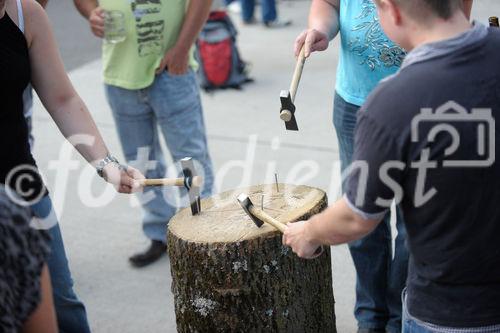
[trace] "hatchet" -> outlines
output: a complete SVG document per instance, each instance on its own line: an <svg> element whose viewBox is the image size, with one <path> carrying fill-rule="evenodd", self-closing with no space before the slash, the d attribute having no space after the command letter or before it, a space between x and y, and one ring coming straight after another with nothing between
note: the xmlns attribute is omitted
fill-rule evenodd
<svg viewBox="0 0 500 333"><path fill-rule="evenodd" d="M181 165L184 178L172 178L150 179L144 179L139 181L141 186L170 186L185 187L188 192L192 214L197 215L201 210L200 189L203 184L203 177L196 175L193 161L191 157L181 159Z"/></svg>
<svg viewBox="0 0 500 333"><path fill-rule="evenodd" d="M284 233L286 229L286 225L283 223L275 219L262 210L260 210L254 206L247 194L243 193L238 196L237 199L243 209L246 213L256 225L260 228L265 223L269 224L278 230L282 233ZM321 255L323 251L323 247L319 246L313 255L317 256Z"/></svg>
<svg viewBox="0 0 500 333"><path fill-rule="evenodd" d="M291 84L289 90L282 90L280 94L281 107L280 112L280 118L284 121L287 130L298 131L298 127L295 116L295 112L296 108L294 104L295 98L302 73L305 61L305 47L303 46L299 54Z"/></svg>

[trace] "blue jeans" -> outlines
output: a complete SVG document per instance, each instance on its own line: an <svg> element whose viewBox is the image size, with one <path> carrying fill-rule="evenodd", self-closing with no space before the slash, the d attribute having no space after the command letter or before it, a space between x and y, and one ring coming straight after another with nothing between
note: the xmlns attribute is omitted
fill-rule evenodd
<svg viewBox="0 0 500 333"><path fill-rule="evenodd" d="M209 155L202 109L198 86L194 72L190 70L186 75L171 75L165 71L161 74L156 76L154 82L147 88L136 90L129 90L106 84L106 95L114 116L123 151L127 162L141 170L147 178L163 178L166 174L166 164L160 144L159 130L165 139L173 161L178 161L185 157L189 157L201 164L202 168L197 168L198 173L204 172L204 187L201 194L207 196L211 195L213 184L213 169L211 160ZM177 206L174 202L171 188L151 187L146 189L140 198L144 212L143 221L143 230L146 236L152 240L166 242L166 232L168 222L177 210ZM181 194L186 198L186 191L182 189Z"/></svg>
<svg viewBox="0 0 500 333"><path fill-rule="evenodd" d="M385 329L389 332L401 332L401 317L402 313L401 294L406 282L409 253L405 243L406 231L398 208L397 213L397 228L398 234L395 241L395 255L392 259L392 247L390 221L390 215L386 217L372 233L362 239L349 244L349 248L357 273L355 315L359 328ZM333 120L339 143L339 150L342 172L352 163L354 148L354 136L357 117L357 113L360 107L347 102L337 94L335 94Z"/></svg>
<svg viewBox="0 0 500 333"><path fill-rule="evenodd" d="M261 0L262 18L264 23L275 21L277 17L276 5L275 0ZM241 0L242 15L242 19L246 22L250 21L254 18L255 0Z"/></svg>
<svg viewBox="0 0 500 333"><path fill-rule="evenodd" d="M406 305L406 290L404 290L402 296L403 312L402 316L403 328L403 333L434 333L433 331L428 329L422 325L422 323L418 320L417 320L410 315L409 314Z"/></svg>
<svg viewBox="0 0 500 333"><path fill-rule="evenodd" d="M86 312L84 305L78 298L73 290L73 282L69 268L59 224L57 224L48 230L51 237L51 253L47 262L50 273L53 291L54 303L57 316L59 331L62 333L90 333ZM52 207L51 198L47 196L31 207L34 215L39 218L46 218L51 213Z"/></svg>

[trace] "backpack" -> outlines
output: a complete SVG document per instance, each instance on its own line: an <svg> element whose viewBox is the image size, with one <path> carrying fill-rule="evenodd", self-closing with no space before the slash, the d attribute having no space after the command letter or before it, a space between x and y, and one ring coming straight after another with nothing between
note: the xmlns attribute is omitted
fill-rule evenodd
<svg viewBox="0 0 500 333"><path fill-rule="evenodd" d="M198 72L199 81L202 88L206 91L229 88L241 89L242 84L253 81L247 74L247 64L240 57L236 44L236 40L237 32L231 20L225 11L214 11L210 13L208 20L202 30L197 41L197 57L200 64L200 68Z"/></svg>

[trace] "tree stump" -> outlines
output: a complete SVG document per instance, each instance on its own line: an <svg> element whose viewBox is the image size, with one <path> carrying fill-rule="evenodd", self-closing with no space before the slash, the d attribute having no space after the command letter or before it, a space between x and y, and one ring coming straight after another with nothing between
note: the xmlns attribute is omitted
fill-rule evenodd
<svg viewBox="0 0 500 333"><path fill-rule="evenodd" d="M280 184L279 193L274 185L258 186L227 192L202 201L202 213L193 217L189 209L181 210L169 223L168 246L172 277L172 289L175 299L175 309L178 332L336 332L335 321L330 248L326 247L322 256L314 260L299 259L288 247L283 247L281 234L267 223L259 229L243 211L236 199L241 192L247 193L255 205L260 208L262 195L264 193L264 211L284 223L307 219L327 207L327 195L322 191L311 187Z"/></svg>

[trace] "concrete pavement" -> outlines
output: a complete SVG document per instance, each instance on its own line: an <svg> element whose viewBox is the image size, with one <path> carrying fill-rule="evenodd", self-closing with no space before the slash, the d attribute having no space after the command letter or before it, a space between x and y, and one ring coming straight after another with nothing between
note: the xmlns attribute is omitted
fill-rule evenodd
<svg viewBox="0 0 500 333"><path fill-rule="evenodd" d="M287 1L280 4L280 16L294 20L294 24L286 29L268 30L260 26L239 26L239 45L243 58L252 64L251 76L256 80L241 91L228 90L202 95L211 151L217 173L253 155L253 166L246 175L242 168L232 167L218 183L218 191L252 184L273 182L275 168L280 176L280 181L312 185L327 190L331 202L338 196L339 180L337 145L331 121L335 72L338 56L338 39L327 52L315 55L307 62L296 101L298 122L301 129L298 133L285 132L284 127L278 116L280 90L288 88L294 65L292 50L293 40L305 25L309 1ZM58 187L61 183L51 162L59 159L63 138L45 111L37 104L35 116L36 157L60 213L61 225L77 291L86 304L93 332L175 332L175 318L168 258L163 258L158 264L139 270L131 268L127 261L128 256L149 244L140 230L140 209L131 205L129 196L118 195L103 207L99 206L106 198L89 201L88 197L99 197L105 189L103 183L97 178L90 184L81 184L84 162L73 151L73 158L80 163L74 170L69 171L67 186ZM67 67L71 68L70 77L77 90L88 105L111 151L121 157L121 152L110 111L106 102L101 81L101 60L82 63L95 58L98 44L86 30L83 34L84 21L73 24L80 26L70 36L63 31L64 23L75 13L61 15L57 0L53 0L49 12L54 23ZM334 290L336 301L337 328L340 333L355 332L356 326L353 314L355 274L347 247L333 247L332 255ZM489 15L500 14L500 4L493 0L479 0L472 15L485 23ZM74 10L66 2L64 10Z"/></svg>

